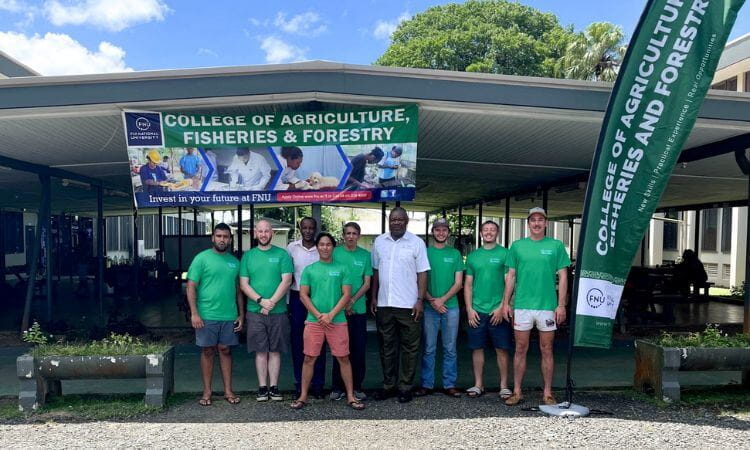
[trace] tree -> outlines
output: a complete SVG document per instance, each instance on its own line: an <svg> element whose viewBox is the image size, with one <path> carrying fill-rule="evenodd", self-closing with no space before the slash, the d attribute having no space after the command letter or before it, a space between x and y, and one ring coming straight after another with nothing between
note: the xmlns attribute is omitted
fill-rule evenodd
<svg viewBox="0 0 750 450"><path fill-rule="evenodd" d="M619 26L606 22L596 22L591 24L568 45L565 53L556 66L556 75L567 78L597 81L615 81L626 49L623 32Z"/></svg>
<svg viewBox="0 0 750 450"><path fill-rule="evenodd" d="M501 0L470 0L462 4L451 4L432 7L408 20L401 23L391 37L392 43L382 56L375 62L379 65L407 67L534 76L553 76L556 63L575 36L572 27L562 27L555 16L518 3Z"/></svg>

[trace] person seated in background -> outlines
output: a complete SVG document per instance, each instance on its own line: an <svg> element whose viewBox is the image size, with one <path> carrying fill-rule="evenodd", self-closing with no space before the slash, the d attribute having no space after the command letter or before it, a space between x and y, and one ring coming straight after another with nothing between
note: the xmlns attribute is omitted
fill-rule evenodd
<svg viewBox="0 0 750 450"><path fill-rule="evenodd" d="M707 282L708 276L702 263L695 252L691 249L687 249L683 252L681 261L675 267L675 282L683 298L688 297L690 293L690 285L693 284L695 294L697 295L699 288Z"/></svg>

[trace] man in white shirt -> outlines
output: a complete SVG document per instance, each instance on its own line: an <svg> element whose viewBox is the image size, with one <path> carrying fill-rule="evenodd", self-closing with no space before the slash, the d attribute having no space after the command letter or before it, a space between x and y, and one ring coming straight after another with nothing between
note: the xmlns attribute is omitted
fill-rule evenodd
<svg viewBox="0 0 750 450"><path fill-rule="evenodd" d="M242 190L253 191L264 190L270 179L270 174L271 168L266 161L264 157L257 153L251 151L247 148L240 148L236 150L236 157L226 171L230 176L230 186L235 186L239 184Z"/></svg>
<svg viewBox="0 0 750 450"><path fill-rule="evenodd" d="M300 282L303 270L311 264L319 260L319 255L315 243L317 232L317 221L311 217L303 217L298 225L302 238L289 244L286 249L293 261L294 269L294 279L289 291L289 300L288 311L291 331L290 335L291 345L291 351L295 381L295 391L300 394L302 365L304 359L303 346L303 337L305 322L308 312L300 298ZM322 397L325 380L325 357L319 357L316 361L310 391L317 398ZM325 348L321 351L325 352Z"/></svg>
<svg viewBox="0 0 750 450"><path fill-rule="evenodd" d="M408 218L407 211L400 207L396 207L391 212L389 218L389 231L375 239L372 252L373 283L371 308L376 317L383 375L383 390L375 394L375 398L380 400L398 395L398 402L405 403L411 401L416 368L418 363L421 333L421 318L426 287L427 276L430 266L424 242L414 234L407 232Z"/></svg>

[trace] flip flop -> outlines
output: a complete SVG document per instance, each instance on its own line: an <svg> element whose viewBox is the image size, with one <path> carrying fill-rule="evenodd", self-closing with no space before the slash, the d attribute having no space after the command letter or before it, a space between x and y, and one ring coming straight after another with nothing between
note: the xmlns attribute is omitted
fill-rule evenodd
<svg viewBox="0 0 750 450"><path fill-rule="evenodd" d="M236 396L225 396L224 399L230 404L234 405L239 404L241 400L240 397L235 395Z"/></svg>
<svg viewBox="0 0 750 450"><path fill-rule="evenodd" d="M290 406L292 409L299 410L307 406L307 402L300 400L294 400L296 401L292 402Z"/></svg>
<svg viewBox="0 0 750 450"><path fill-rule="evenodd" d="M360 411L361 410L365 409L365 404L357 400L353 400L355 401L349 401L348 404L352 409Z"/></svg>
<svg viewBox="0 0 750 450"><path fill-rule="evenodd" d="M506 388L502 388L499 393L499 395L500 399L505 400L511 397L512 396L512 392L510 389Z"/></svg>
<svg viewBox="0 0 750 450"><path fill-rule="evenodd" d="M201 406L211 406L212 402L210 398L201 398L200 400L199 398L198 404Z"/></svg>
<svg viewBox="0 0 750 450"><path fill-rule="evenodd" d="M476 398L482 396L484 393L484 389L476 386L472 386L466 390L467 396L471 398Z"/></svg>

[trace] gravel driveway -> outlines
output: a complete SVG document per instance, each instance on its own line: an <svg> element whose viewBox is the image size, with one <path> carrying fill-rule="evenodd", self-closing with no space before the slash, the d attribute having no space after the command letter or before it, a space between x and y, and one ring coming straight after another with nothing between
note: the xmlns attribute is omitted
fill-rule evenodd
<svg viewBox="0 0 750 450"><path fill-rule="evenodd" d="M596 412L587 418L573 419L545 417L542 413L503 406L493 393L477 399L451 399L439 394L415 400L402 406L394 401L370 402L364 412L349 410L344 402L314 401L300 412L288 409L289 402L259 404L249 397L238 406L231 406L215 397L212 407L200 407L193 403L180 405L162 414L152 415L137 422L47 423L34 424L0 425L0 437L4 447L27 448L81 448L85 447L130 448L310 447L317 448L362 447L416 448L433 447L563 447L672 448L676 447L731 448L748 448L750 416L721 415L704 408L660 407L634 399L624 393L593 392L578 394L575 401L589 407ZM530 394L526 406L531 406L539 394ZM595 410L612 412L603 415Z"/></svg>

